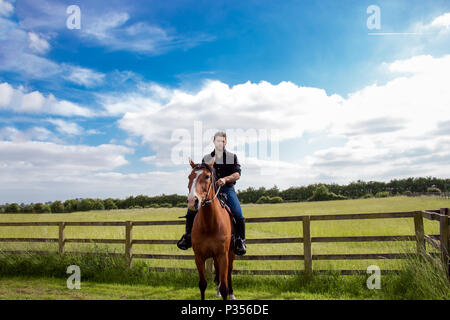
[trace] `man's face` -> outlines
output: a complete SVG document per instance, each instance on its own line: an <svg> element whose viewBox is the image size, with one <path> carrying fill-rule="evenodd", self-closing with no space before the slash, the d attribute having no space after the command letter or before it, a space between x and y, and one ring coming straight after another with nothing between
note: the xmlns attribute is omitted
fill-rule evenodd
<svg viewBox="0 0 450 320"><path fill-rule="evenodd" d="M223 151L226 145L226 138L218 136L214 139L215 148L220 151Z"/></svg>

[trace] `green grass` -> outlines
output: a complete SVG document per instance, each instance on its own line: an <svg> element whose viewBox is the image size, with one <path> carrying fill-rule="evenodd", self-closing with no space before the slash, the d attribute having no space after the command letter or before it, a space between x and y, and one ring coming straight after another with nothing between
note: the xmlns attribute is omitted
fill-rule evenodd
<svg viewBox="0 0 450 320"><path fill-rule="evenodd" d="M136 263L129 269L122 257L109 257L98 254L90 256L76 255L66 255L61 258L58 254L38 255L30 253L25 255L11 255L3 253L0 257L0 299L159 299L199 299L198 278L196 274L186 273L173 271L164 273L148 271L144 263ZM363 297L369 299L380 298L379 292L369 290L364 288L365 276L345 277L334 274L309 279L300 274L291 276L247 276L239 275L233 277L233 285L236 296L242 299L358 299ZM66 283L66 267L74 264L80 266L82 283L80 290L68 290ZM207 291L207 299L215 299L215 287L212 275L208 275L209 287ZM105 253L100 248L96 253Z"/></svg>
<svg viewBox="0 0 450 320"><path fill-rule="evenodd" d="M48 270L44 272L26 272L22 274L40 278L34 279L10 278L23 273L0 271L0 297L19 297L14 292L15 288L20 291L27 286L40 290L49 286L53 292L48 298L61 296L74 298L103 299L109 296L114 299L126 298L133 299L198 299L197 274L181 274L153 273L144 276L140 273L123 276L124 270L118 261L97 262L103 268L99 276L89 276L89 272L95 274L98 267L87 261L77 263L84 263L84 291L69 293L62 278L67 261L60 263L54 257L53 265L59 266L55 274ZM294 276L234 276L236 294L242 299L366 299L437 298L427 291L415 296L405 289L409 280L403 279L405 272L401 276L386 275L386 290L368 290L365 286L366 276L317 276L311 283ZM330 214L410 211L450 207L450 200L427 197L393 197L389 198L257 205L242 205L245 218L255 217ZM0 215L0 221L105 221L146 220L174 220L185 214L185 209L175 208L144 209L80 212L68 214L28 214ZM391 219L328 221L312 221L311 226L312 236L404 235L414 235L414 223L412 218ZM374 253L411 251L415 249L415 242L361 242L357 243L313 243L312 254L341 253ZM295 222L281 223L257 223L247 224L247 238L298 237L302 235L302 224ZM367 260L341 261L314 261L313 269L365 269L373 263L383 269L401 269L410 270L409 277L417 273L400 260ZM66 227L66 238L102 238L125 239L124 227ZM177 239L184 233L184 226L142 226L133 228L133 239ZM56 227L0 227L1 237L57 237L58 231ZM235 261L235 269L286 269L303 270L303 261ZM250 244L248 248L248 254L303 254L302 244ZM134 259L134 269L138 270L144 266L196 268L194 262L189 260L144 260ZM133 253L192 254L192 250L182 252L174 245L133 245ZM100 245L68 243L65 249L69 251L104 250L123 253L123 245ZM27 243L2 243L2 249L57 250L57 244ZM424 220L426 234L439 234L439 224L433 221ZM21 262L23 271L37 269L46 264L45 259L38 262ZM214 297L215 291L210 281L209 290L210 297ZM36 294L31 289L30 296L24 293L23 299ZM46 279L57 274L58 279ZM432 272L424 276L429 280ZM106 272L108 265L113 266ZM104 283L110 281L117 283Z"/></svg>
<svg viewBox="0 0 450 320"><path fill-rule="evenodd" d="M134 265L130 270L126 269L123 260L117 258L97 257L72 257L61 259L57 255L41 257L29 255L21 258L15 258L9 261L9 268L4 266L9 258L0 257L1 274L0 281L0 299L165 299L199 299L198 279L196 274L188 274L177 272L158 273L149 271L138 264ZM293 276L246 276L238 275L233 277L233 286L236 297L241 300L275 299L446 299L450 299L450 286L442 268L437 264L431 264L424 260L412 258L403 263L402 272L398 275L381 275L381 289L369 290L366 285L367 276L341 276L335 273L307 278L300 274ZM72 263L77 263L82 271L81 290L68 290L66 283L65 267ZM208 278L209 285L206 292L206 299L215 299L215 287L211 274Z"/></svg>
<svg viewBox="0 0 450 320"><path fill-rule="evenodd" d="M7 279L0 279L0 299L37 299L41 300L54 299L62 300L69 299L87 299L91 300L100 299L137 299L178 300L183 299L198 300L200 296L198 288L193 286L176 286L161 284L157 286L120 284L112 283L82 282L80 290L68 290L64 279L50 278L36 278L12 277ZM238 287L234 289L237 299L246 300L310 299L374 299L381 299L383 298L366 290L365 295L361 295L363 289L353 289L345 291L335 289L334 292L317 292L307 289L291 291L276 289L267 285L263 287L250 287L244 288ZM344 279L341 287L352 288L361 284L353 279ZM206 300L218 300L215 296L215 289L209 284L206 293ZM284 279L280 280L289 281Z"/></svg>

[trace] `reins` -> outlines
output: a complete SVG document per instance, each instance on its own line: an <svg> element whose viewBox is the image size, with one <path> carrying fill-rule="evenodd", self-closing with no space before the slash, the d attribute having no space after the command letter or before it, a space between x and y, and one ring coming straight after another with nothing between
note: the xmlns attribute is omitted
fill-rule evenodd
<svg viewBox="0 0 450 320"><path fill-rule="evenodd" d="M201 164L196 166L198 168L205 168L210 172L211 176L211 180L208 188L208 192L206 198L202 200L201 205L202 207L208 205L212 203L212 202L217 196L221 188L221 185L217 190L217 191L212 199L208 199L211 189L212 184L214 183L214 186L216 182L215 179L215 175L213 171L212 171L210 167L204 164Z"/></svg>

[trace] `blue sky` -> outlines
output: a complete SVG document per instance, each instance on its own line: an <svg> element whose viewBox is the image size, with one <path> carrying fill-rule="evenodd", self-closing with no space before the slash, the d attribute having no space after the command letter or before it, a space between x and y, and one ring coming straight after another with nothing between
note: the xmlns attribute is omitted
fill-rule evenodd
<svg viewBox="0 0 450 320"><path fill-rule="evenodd" d="M450 3L446 1L135 1L62 1L0 0L0 171L8 187L2 187L0 201L45 201L78 197L123 197L134 194L184 193L187 165L173 160L174 133L189 132L191 140L177 146L184 150L183 159L195 155L195 121L201 121L203 133L208 129L258 131L241 155L244 170L237 188L278 185L282 188L316 182L346 183L356 179L379 180L426 175L449 176L450 168L444 165L449 154L448 107L450 102L444 86L448 78L450 34ZM260 146L263 139L260 130L279 133L278 154L266 159L248 154L251 146ZM81 13L81 29L69 29L67 7L77 4ZM367 9L371 4L380 7L380 29L369 30ZM213 147L207 134L203 138L201 154ZM229 149L239 151L239 143L229 138ZM274 174L261 174L261 168L275 168ZM368 35L372 32L396 34L386 35Z"/></svg>

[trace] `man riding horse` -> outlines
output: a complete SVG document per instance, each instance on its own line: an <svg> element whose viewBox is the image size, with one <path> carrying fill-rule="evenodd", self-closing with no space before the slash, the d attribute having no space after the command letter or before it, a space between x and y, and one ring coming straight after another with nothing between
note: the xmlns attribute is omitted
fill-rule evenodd
<svg viewBox="0 0 450 320"><path fill-rule="evenodd" d="M217 184L220 188L220 196L223 198L233 214L236 221L236 234L234 250L237 255L243 255L246 253L245 236L245 219L243 216L241 206L235 191L234 186L240 177L241 169L236 155L225 149L226 141L226 132L217 132L214 136L213 141L215 145L215 149L209 154L203 157L202 163L207 163L215 156L214 168L218 179ZM188 208L186 218L186 232L178 242L177 246L184 251L191 247L191 233L193 224L197 211L193 211Z"/></svg>

